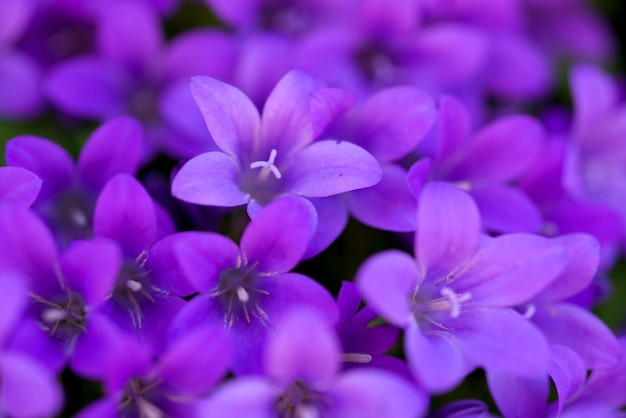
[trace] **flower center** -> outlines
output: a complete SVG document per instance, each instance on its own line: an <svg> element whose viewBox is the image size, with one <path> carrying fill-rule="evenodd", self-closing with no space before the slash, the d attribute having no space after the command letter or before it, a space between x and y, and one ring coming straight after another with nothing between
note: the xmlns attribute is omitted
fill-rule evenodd
<svg viewBox="0 0 626 418"><path fill-rule="evenodd" d="M168 296L168 292L154 286L151 282L151 270L144 268L149 255L148 251L142 251L135 260L125 260L117 278L116 284L112 292L108 297L116 307L129 313L134 329L139 330L143 327L143 321L142 306L148 303L155 303L155 296L164 297Z"/></svg>
<svg viewBox="0 0 626 418"><path fill-rule="evenodd" d="M118 408L121 416L135 416L149 418L164 418L169 415L156 405L155 399L160 399L156 390L159 386L161 382L157 380L148 381L136 378L132 378L128 383L121 398Z"/></svg>
<svg viewBox="0 0 626 418"><path fill-rule="evenodd" d="M431 328L430 325L433 325L440 329L447 330L451 329L441 323L448 318L457 319L461 314L461 309L463 304L471 299L471 293L467 292L461 293L456 292L451 288L446 286L441 288L439 297L428 299L420 298L420 292L416 291L412 296L411 303L413 307L413 314L418 323L424 328ZM448 312L447 317L439 314L441 312ZM426 323L422 320L426 320L429 324Z"/></svg>
<svg viewBox="0 0 626 418"><path fill-rule="evenodd" d="M329 396L314 390L304 383L296 381L289 386L278 398L275 404L276 411L279 418L318 418L322 417L322 412L332 400Z"/></svg>
<svg viewBox="0 0 626 418"><path fill-rule="evenodd" d="M33 293L30 294L31 298L36 302L45 306L39 315L42 328L49 333L49 335L57 339L70 342L80 334L87 331L87 311L81 295L66 288L64 288L67 294L55 301L51 301Z"/></svg>
<svg viewBox="0 0 626 418"><path fill-rule="evenodd" d="M277 155L277 150L273 148L270 152L269 159L266 161L256 161L251 163L250 166L251 169L261 168L259 176L259 180L266 180L271 172L277 178L275 179L280 179L282 176L281 172L275 164L275 160Z"/></svg>
<svg viewBox="0 0 626 418"><path fill-rule="evenodd" d="M258 287L259 276L255 269L257 262L249 266L234 267L226 269L221 272L218 286L214 289L210 296L219 298L224 308L224 323L231 328L235 321L244 321L250 324L253 317L258 319L265 327L268 323L269 319L267 315L260 305L263 296L268 296L270 292Z"/></svg>

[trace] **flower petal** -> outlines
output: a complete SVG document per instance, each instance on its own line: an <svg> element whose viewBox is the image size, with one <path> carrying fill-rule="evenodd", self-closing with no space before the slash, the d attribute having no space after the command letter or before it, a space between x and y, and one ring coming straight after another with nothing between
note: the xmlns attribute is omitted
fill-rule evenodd
<svg viewBox="0 0 626 418"><path fill-rule="evenodd" d="M480 211L483 223L488 230L495 231L502 233L519 232L531 232L536 233L540 232L543 225L543 221L541 213L536 204L523 192L516 188L505 185L489 185L491 186L473 188L470 192Z"/></svg>
<svg viewBox="0 0 626 418"><path fill-rule="evenodd" d="M442 277L452 272L473 255L477 248L481 224L479 212L474 202L467 193L448 183L440 182L429 182L424 187L419 199L417 218L417 229L415 237L415 250L420 270L427 273L431 277Z"/></svg>
<svg viewBox="0 0 626 418"><path fill-rule="evenodd" d="M258 133L260 122L260 116L255 106L246 95L237 88L213 78L204 76L197 76L190 79L190 87L195 100L202 113L207 127L217 146L223 151L233 157L252 151L254 138Z"/></svg>
<svg viewBox="0 0 626 418"><path fill-rule="evenodd" d="M579 354L588 368L603 368L615 366L622 355L618 341L608 327L598 318L588 311L576 305L564 303L547 306L547 309L538 309L531 320L544 331L551 343L564 345L572 349Z"/></svg>
<svg viewBox="0 0 626 418"><path fill-rule="evenodd" d="M313 205L317 214L317 226L303 257L305 259L312 258L328 248L340 235L343 231L348 222L349 214L347 208L342 199L338 195L324 198L314 198L309 200Z"/></svg>
<svg viewBox="0 0 626 418"><path fill-rule="evenodd" d="M77 163L82 182L91 190L95 192L102 190L107 181L116 174L123 173L134 175L139 167L144 141L143 130L138 121L129 117L120 117L106 122L93 132L81 150Z"/></svg>
<svg viewBox="0 0 626 418"><path fill-rule="evenodd" d="M530 234L506 234L486 241L478 251L468 267L458 279L456 291L470 291L473 300L489 306L515 306L527 302L550 284L563 270L567 261L566 253L561 242Z"/></svg>
<svg viewBox="0 0 626 418"><path fill-rule="evenodd" d="M405 180L406 172L400 167L393 164L385 164L383 168L383 177L379 183L371 187L350 192L348 199L350 211L355 218L366 225L385 230L401 232L407 232L415 230L416 222L417 201L408 188Z"/></svg>
<svg viewBox="0 0 626 418"><path fill-rule="evenodd" d="M16 272L10 270L2 272L0 280L0 346L4 346L5 339L17 321L22 315L27 305L28 299L28 286L27 278Z"/></svg>
<svg viewBox="0 0 626 418"><path fill-rule="evenodd" d="M570 398L574 397L584 385L587 378L587 370L580 356L574 350L562 345L554 344L551 346L552 354L552 362L549 371L550 375L554 382L558 397L558 413L560 413L568 402Z"/></svg>
<svg viewBox="0 0 626 418"><path fill-rule="evenodd" d="M295 381L301 381L311 384L324 384L339 370L340 362L340 345L336 335L326 322L320 319L316 312L305 309L294 309L287 315L283 316L276 326L277 330L268 337L265 361L266 371L270 376L282 384L288 384Z"/></svg>
<svg viewBox="0 0 626 418"><path fill-rule="evenodd" d="M190 203L213 206L233 207L245 204L249 201L249 197L239 188L237 181L239 174L239 168L237 162L230 156L221 152L208 152L197 156L188 161L175 176L172 183L172 194L177 198Z"/></svg>
<svg viewBox="0 0 626 418"><path fill-rule="evenodd" d="M273 201L262 210L249 224L243 234L240 245L242 253L249 264L257 263L256 270L265 274L285 273L296 266L301 259L308 245L317 221L317 216L312 205L304 199L297 197L285 197Z"/></svg>
<svg viewBox="0 0 626 418"><path fill-rule="evenodd" d="M527 319L510 309L494 308L484 309L466 309L456 321L454 332L465 355L469 361L488 370L495 370L521 377L541 377L547 375L550 359L550 352L548 344L543 334L532 324Z"/></svg>
<svg viewBox="0 0 626 418"><path fill-rule="evenodd" d="M538 417L545 416L549 392L549 380L547 376L532 378L525 378L508 373L494 370L489 370L487 373L487 380L490 391L500 411L504 416L512 418Z"/></svg>
<svg viewBox="0 0 626 418"><path fill-rule="evenodd" d="M381 162L394 161L404 157L413 150L430 129L437 115L434 102L431 97L416 88L408 87L395 87L386 89L370 97L358 111L357 122L354 133L351 135L352 141L369 151L373 155Z"/></svg>
<svg viewBox="0 0 626 418"><path fill-rule="evenodd" d="M389 372L375 369L353 369L341 375L327 391L337 399L337 407L331 409L333 417L344 418L410 418L422 416L426 410L428 403L428 397L405 379Z"/></svg>
<svg viewBox="0 0 626 418"><path fill-rule="evenodd" d="M3 412L15 417L53 416L60 411L63 404L63 393L52 372L35 361L17 352L4 351L0 360L0 377L2 384L0 403L2 406Z"/></svg>
<svg viewBox="0 0 626 418"><path fill-rule="evenodd" d="M409 296L419 283L420 276L414 259L407 254L396 250L391 250L376 254L366 260L357 271L355 279L363 296L372 308L392 323L398 326L404 326L411 322L412 313L409 304Z"/></svg>
<svg viewBox="0 0 626 418"><path fill-rule="evenodd" d="M440 100L439 107L438 136L435 160L440 164L453 156L456 152L460 151L470 135L471 127L471 121L469 113L467 109L460 100L453 96L444 95Z"/></svg>
<svg viewBox="0 0 626 418"><path fill-rule="evenodd" d="M4 92L0 98L0 114L3 118L10 119L21 119L33 117L40 113L43 108L44 103L39 86L41 79L41 71L36 63L31 57L24 53L10 51L6 50L5 44L3 44L3 49L0 53L0 91Z"/></svg>
<svg viewBox="0 0 626 418"><path fill-rule="evenodd" d="M421 384L433 394L446 392L458 385L471 370L471 368L463 356L459 343L454 336L447 332L424 334L417 324L413 324L404 331L406 331L404 343L405 352L410 366Z"/></svg>
<svg viewBox="0 0 626 418"><path fill-rule="evenodd" d="M259 377L249 377L231 380L220 387L207 399L199 403L197 408L198 416L211 417L219 417L225 414L233 416L239 416L249 418L276 418L276 413L274 407L280 393L278 389L268 381Z"/></svg>
<svg viewBox="0 0 626 418"><path fill-rule="evenodd" d="M25 208L30 207L35 201L41 189L43 181L40 177L28 170L21 167L8 167L0 167L0 202L10 202Z"/></svg>
<svg viewBox="0 0 626 418"><path fill-rule="evenodd" d="M371 186L379 182L382 175L382 170L378 162L368 152L354 144L343 141L324 140L315 142L292 155L283 175L290 185L290 192L309 197L326 197L344 192Z"/></svg>
<svg viewBox="0 0 626 418"><path fill-rule="evenodd" d="M61 191L72 186L75 180L74 163L69 154L59 145L44 138L33 136L18 136L7 142L5 153L7 165L11 166L20 167L28 170L40 177L43 182L39 196L40 200L47 200L53 197Z"/></svg>

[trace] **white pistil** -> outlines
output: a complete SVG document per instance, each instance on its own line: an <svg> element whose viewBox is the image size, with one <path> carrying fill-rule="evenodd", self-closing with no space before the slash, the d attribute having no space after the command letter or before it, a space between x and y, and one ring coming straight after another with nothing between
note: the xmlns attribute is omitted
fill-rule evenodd
<svg viewBox="0 0 626 418"><path fill-rule="evenodd" d="M142 291L142 284L138 281L129 279L126 282L127 287L134 292L139 292L141 289Z"/></svg>
<svg viewBox="0 0 626 418"><path fill-rule="evenodd" d="M450 316L453 318L458 318L460 315L460 309L461 303L465 302L471 299L471 294L468 292L458 295L455 291L448 287L441 288L441 295L449 300L451 305L450 310Z"/></svg>
<svg viewBox="0 0 626 418"><path fill-rule="evenodd" d="M242 287L240 285L236 290L237 296L238 298L241 303L246 303L249 301L250 297L249 293Z"/></svg>
<svg viewBox="0 0 626 418"><path fill-rule="evenodd" d="M267 174L268 170L274 174L277 179L280 179L282 176L281 172L275 164L275 160L277 155L277 150L273 148L270 152L269 159L266 161L255 161L250 164L250 168L254 169L258 168L262 168L261 174L262 173L266 172Z"/></svg>
<svg viewBox="0 0 626 418"><path fill-rule="evenodd" d="M84 227L88 224L88 220L87 216L81 209L77 208L72 208L70 212L70 216L72 220L76 225L80 227Z"/></svg>
<svg viewBox="0 0 626 418"><path fill-rule="evenodd" d="M318 418L320 417L319 410L313 406L312 405L302 404L297 407L295 412L296 414L296 418Z"/></svg>
<svg viewBox="0 0 626 418"><path fill-rule="evenodd" d="M372 360L372 356L368 354L364 353L342 353L341 358L343 362L347 362L359 364L364 364L368 363Z"/></svg>
<svg viewBox="0 0 626 418"><path fill-rule="evenodd" d="M472 184L468 181L459 181L452 184L463 190L467 191L471 191L472 189Z"/></svg>
<svg viewBox="0 0 626 418"><path fill-rule="evenodd" d="M51 324L66 319L68 315L67 311L55 308L48 308L42 312L42 318L44 322Z"/></svg>
<svg viewBox="0 0 626 418"><path fill-rule="evenodd" d="M529 303L526 308L525 312L521 315L527 319L531 319L534 315L536 312L536 307L533 303Z"/></svg>

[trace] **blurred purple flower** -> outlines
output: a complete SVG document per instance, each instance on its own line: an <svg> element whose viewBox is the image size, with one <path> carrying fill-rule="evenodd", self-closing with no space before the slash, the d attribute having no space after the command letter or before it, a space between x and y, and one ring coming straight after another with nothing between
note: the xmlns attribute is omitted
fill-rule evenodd
<svg viewBox="0 0 626 418"><path fill-rule="evenodd" d="M427 396L404 379L385 371L373 369L360 369L339 372L340 358L339 344L329 325L314 312L302 309L293 311L278 324L277 332L268 339L265 352L264 375L239 378L225 384L216 391L199 407L198 412L203 416L242 416L260 418L312 417L325 416L340 418L354 417L373 418L412 418L421 416L425 411L427 404Z"/></svg>
<svg viewBox="0 0 626 418"><path fill-rule="evenodd" d="M22 206L26 208L31 206L36 200L42 185L42 179L35 174L28 170L20 167L0 167L0 202L10 202Z"/></svg>

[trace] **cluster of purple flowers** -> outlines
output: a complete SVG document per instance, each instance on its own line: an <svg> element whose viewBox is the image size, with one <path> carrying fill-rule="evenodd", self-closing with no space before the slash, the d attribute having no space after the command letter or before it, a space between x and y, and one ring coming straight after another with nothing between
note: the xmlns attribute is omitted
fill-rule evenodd
<svg viewBox="0 0 626 418"><path fill-rule="evenodd" d="M0 0L0 122L0 131L18 120L22 133L7 140L0 175L0 416L31 418L54 416L163 418L167 417L280 418L626 417L626 333L611 328L591 311L611 295L610 275L626 249L626 103L621 82L601 67L615 58L615 41L605 19L586 0L106 0ZM37 122L86 138L80 145L31 133ZM562 72L565 67L572 103L552 104ZM465 395L457 389L478 383L486 389ZM346 276L335 279L337 266L352 264ZM352 224L361 229L347 239Z"/></svg>

